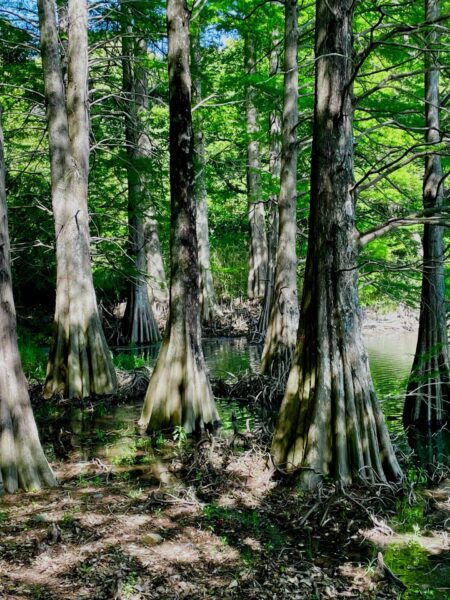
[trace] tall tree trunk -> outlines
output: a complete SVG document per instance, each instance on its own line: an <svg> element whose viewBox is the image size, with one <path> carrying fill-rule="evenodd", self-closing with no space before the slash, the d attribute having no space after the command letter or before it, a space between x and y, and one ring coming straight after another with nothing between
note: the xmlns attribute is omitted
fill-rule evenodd
<svg viewBox="0 0 450 600"><path fill-rule="evenodd" d="M187 434L204 428L213 429L218 417L206 368L201 342L198 294L198 263L196 225L196 210L194 186L194 172L193 137L191 107L191 81L189 65L189 15L186 0L168 0L167 7L169 87L170 141L171 234L170 238L171 256L171 276L169 310L169 319L163 342L147 391L140 421L140 426L155 429L177 426L183 426Z"/></svg>
<svg viewBox="0 0 450 600"><path fill-rule="evenodd" d="M274 371L287 373L290 366L295 345L299 319L299 312L297 290L296 222L297 187L297 154L298 98L298 27L297 0L285 0L285 49L284 72L284 96L282 132L281 183L278 205L279 215L279 230L275 277L275 286L268 328L262 358L261 369L263 373Z"/></svg>
<svg viewBox="0 0 450 600"><path fill-rule="evenodd" d="M136 50L138 46L134 38L132 26L127 23L122 40L123 89L126 101L125 116L125 136L128 159L127 169L128 187L128 209L129 253L133 262L128 284L128 295L122 330L126 341L133 344L151 344L159 341L161 337L153 313L147 288L145 243L143 202L145 198L145 170L150 157L151 145L142 123L140 113L145 109L147 94L147 80L144 67L136 68L136 62L141 58ZM132 10L126 7L123 14L129 24L132 20Z"/></svg>
<svg viewBox="0 0 450 600"><path fill-rule="evenodd" d="M144 243L147 279L147 289L150 302L154 309L167 305L169 298L169 292L165 273L158 228L157 214L153 202L148 202L144 220ZM135 77L137 120L141 127L137 148L142 149L142 153L147 159L151 154L152 148L150 139L142 123L142 116L148 109L148 78L145 60L147 53L147 46L144 39L140 39L135 48L136 59L135 66ZM148 183L141 174L141 191L143 196Z"/></svg>
<svg viewBox="0 0 450 600"><path fill-rule="evenodd" d="M358 301L357 281L358 233L355 227L355 201L353 169L352 94L352 27L354 2L350 0L337 0L331 4L326 0L318 0L316 7L316 36L315 40L316 72L311 184L310 226L306 270L296 351L272 444L272 453L275 463L290 471L299 469L301 484L305 487L313 487L326 475L342 483L361 481L367 483L400 478L401 473L373 386L361 332L361 317Z"/></svg>
<svg viewBox="0 0 450 600"><path fill-rule="evenodd" d="M112 393L116 386L116 377L112 361L102 329L93 284L90 257L89 217L87 203L89 160L89 138L87 78L88 73L87 38L87 11L85 0L69 0L68 13L68 84L66 101L58 44L58 37L55 0L39 0L39 13L41 44L48 122L52 188L52 202L55 221L57 266L57 280L55 314L55 330L47 370L44 394L48 398L56 393L63 393L68 397L86 397L92 394L103 394Z"/></svg>
<svg viewBox="0 0 450 600"><path fill-rule="evenodd" d="M265 293L260 316L257 326L256 333L258 337L258 341L263 341L267 330L272 303L274 290L274 281L277 249L278 243L278 228L279 224L278 213L278 194L272 194L269 199L269 203L267 211L267 229L268 261ZM272 183L278 187L279 183L281 168L281 124L279 115L276 109L269 114L269 170L272 177ZM269 75L271 78L276 76L279 71L279 59L278 55L279 37L279 32L275 29L272 33L272 47L270 56Z"/></svg>
<svg viewBox="0 0 450 600"><path fill-rule="evenodd" d="M420 316L417 346L406 397L403 416L405 425L414 425L422 427L439 425L448 420L450 413L450 359L446 321L445 298L444 257L444 228L426 224L424 228L423 243L423 266ZM425 100L426 142L430 144L440 143L442 135L440 127L439 72L439 56L436 48L439 36L437 28L432 26L427 36L425 59ZM432 154L426 157L423 187L423 204L425 209L439 208L443 203L443 174L440 156ZM425 0L426 19L432 22L437 21L440 15L440 0Z"/></svg>
<svg viewBox="0 0 450 600"><path fill-rule="evenodd" d="M246 88L246 115L248 140L247 145L247 187L250 245L248 285L248 298L263 298L266 284L268 256L265 217L265 209L261 194L261 167L260 163L258 135L259 130L257 110L254 101L255 90L251 79L256 73L256 52L255 43L251 33L247 33L245 39L245 65L246 73L250 80Z"/></svg>
<svg viewBox="0 0 450 600"><path fill-rule="evenodd" d="M211 269L207 198L205 178L205 146L202 125L201 113L198 109L196 113L194 128L194 147L196 171L195 185L197 216L197 225L196 225L198 245L199 277L200 307L201 319L205 322L212 321L219 311L217 301ZM198 105L202 99L200 27L193 41L191 52L192 92L193 101L194 105Z"/></svg>
<svg viewBox="0 0 450 600"><path fill-rule="evenodd" d="M16 317L12 287L10 260L10 244L8 226L5 184L5 169L3 145L3 135L0 110L0 494L6 491L11 493L20 488L26 491L38 489L45 485L52 486L57 484L41 446L30 402L27 383L24 375L18 348L16 328Z"/></svg>
<svg viewBox="0 0 450 600"><path fill-rule="evenodd" d="M152 203L150 203L146 212L144 224L144 233L147 275L148 284L147 289L150 301L154 309L167 306L169 298L169 291L164 267L163 258L158 230L158 223L156 210Z"/></svg>

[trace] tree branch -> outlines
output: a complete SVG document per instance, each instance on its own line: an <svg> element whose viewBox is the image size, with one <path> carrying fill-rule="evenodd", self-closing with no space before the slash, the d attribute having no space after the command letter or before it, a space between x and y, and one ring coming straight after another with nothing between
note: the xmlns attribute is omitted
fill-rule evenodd
<svg viewBox="0 0 450 600"><path fill-rule="evenodd" d="M402 226L410 226L420 224L426 224L436 226L450 227L450 208L442 207L436 207L421 211L405 217L398 217L392 218L384 223L359 234L358 238L359 246L362 247L395 229Z"/></svg>

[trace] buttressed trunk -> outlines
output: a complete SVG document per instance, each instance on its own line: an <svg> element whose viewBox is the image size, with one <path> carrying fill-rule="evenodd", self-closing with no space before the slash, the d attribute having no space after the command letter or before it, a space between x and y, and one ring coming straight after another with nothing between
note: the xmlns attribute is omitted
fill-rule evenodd
<svg viewBox="0 0 450 600"><path fill-rule="evenodd" d="M313 488L324 475L346 484L358 481L369 483L401 478L401 473L374 390L362 337L357 287L358 234L355 227L355 207L353 163L352 108L351 102L353 1L337 0L331 4L326 0L318 0L316 19L316 74L311 186L310 226L306 270L296 351L272 444L272 453L275 463L290 472L299 469L302 486Z"/></svg>
<svg viewBox="0 0 450 600"><path fill-rule="evenodd" d="M202 127L201 111L196 111L194 138L194 147L196 171L195 184L197 218L196 225L198 245L199 277L200 309L201 319L205 322L211 321L219 312L211 269L207 198L205 178L205 145ZM194 105L198 105L202 98L200 29L198 25L198 32L194 39L191 52L192 94Z"/></svg>
<svg viewBox="0 0 450 600"><path fill-rule="evenodd" d="M298 98L298 61L297 57L298 29L297 0L285 0L285 49L284 72L284 96L282 130L281 181L278 205L279 215L279 229L275 276L275 285L268 327L262 357L261 369L262 373L275 372L288 373L295 345L299 319L299 311L297 289L296 224L297 183L297 154Z"/></svg>
<svg viewBox="0 0 450 600"><path fill-rule="evenodd" d="M128 204L129 251L132 262L131 273L129 278L127 303L122 328L125 341L134 344L153 344L161 339L159 331L152 309L147 288L146 269L145 234L144 227L145 173L151 155L151 144L143 125L141 112L146 109L147 87L147 79L143 65L136 66L136 62L144 58L146 50L145 42L140 56L139 45L134 38L132 26L127 23L122 40L123 90L126 102L125 113L125 132L127 156ZM123 12L125 18L131 23L133 10L125 8Z"/></svg>
<svg viewBox="0 0 450 600"><path fill-rule="evenodd" d="M116 378L112 361L101 326L92 278L90 255L89 220L87 202L89 159L89 139L87 79L88 72L87 21L87 10L85 0L68 0L68 81L66 102L59 51L55 0L39 0L39 12L41 43L47 111L51 168L52 202L55 221L57 268L55 319L55 331L49 358L44 394L47 398L59 392L68 397L86 397L92 394L104 394L113 392L116 386Z"/></svg>
<svg viewBox="0 0 450 600"><path fill-rule="evenodd" d="M191 80L189 66L189 13L185 0L168 0L167 5L169 88L170 140L171 234L170 238L171 256L171 276L169 310L169 319L163 342L147 391L139 426L160 429L182 425L188 434L203 428L212 429L218 421L218 417L202 351L198 295L198 268L194 182L193 134L191 108Z"/></svg>
<svg viewBox="0 0 450 600"><path fill-rule="evenodd" d="M254 103L255 88L251 80L246 86L246 113L248 141L247 146L247 188L250 244L248 286L248 298L263 298L266 284L268 256L265 217L265 210L261 195L261 171L258 136L259 130L257 109ZM245 41L245 63L246 73L250 78L256 74L256 50L254 40L251 33L247 33Z"/></svg>
<svg viewBox="0 0 450 600"><path fill-rule="evenodd" d="M406 397L403 416L405 425L415 425L419 427L438 426L449 420L450 411L450 360L445 307L444 244L444 231L442 227L425 224L423 238L423 264L420 317L417 347ZM427 52L425 52L425 97L426 143L435 144L441 142L439 86L439 54L431 49L436 48L438 40L438 27L432 27L427 35ZM443 173L440 155L430 155L426 157L423 187L423 205L425 209L440 208L443 203ZM437 21L440 15L440 0L425 0L426 20Z"/></svg>
<svg viewBox="0 0 450 600"><path fill-rule="evenodd" d="M41 446L30 402L27 383L23 371L18 348L16 329L16 317L12 287L10 260L10 244L8 228L5 182L5 168L3 146L3 136L0 111L0 494L6 491L12 493L20 488L26 491L38 489L46 485L51 486L56 485L56 481Z"/></svg>

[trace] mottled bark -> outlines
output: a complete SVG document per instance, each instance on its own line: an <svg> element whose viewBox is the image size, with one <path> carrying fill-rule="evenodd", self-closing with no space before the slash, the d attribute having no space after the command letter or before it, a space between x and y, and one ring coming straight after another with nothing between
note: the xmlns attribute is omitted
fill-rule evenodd
<svg viewBox="0 0 450 600"><path fill-rule="evenodd" d="M205 147L201 115L201 111L197 110L195 114L194 131L194 149L196 174L195 179L195 185L197 217L196 226L198 245L200 311L201 319L205 322L212 321L219 311L211 269L207 198L205 175ZM191 52L192 92L193 105L198 105L202 100L201 56L200 35L200 29L193 41Z"/></svg>
<svg viewBox="0 0 450 600"><path fill-rule="evenodd" d="M88 72L87 39L87 12L85 0L68 0L68 83L66 100L59 51L55 0L38 0L42 56L47 112L51 169L52 203L55 222L57 267L57 278L55 312L55 329L48 363L44 394L49 397L56 393L62 393L68 397L86 397L92 394L112 393L116 386L116 378L112 361L102 329L93 284L90 257L89 217L87 203L89 160L89 138L87 76Z"/></svg>
<svg viewBox="0 0 450 600"><path fill-rule="evenodd" d="M0 494L7 492L12 493L20 488L26 491L39 489L44 486L56 486L56 481L41 446L30 402L27 383L24 375L18 348L16 328L16 317L12 286L10 262L10 247L5 186L5 168L3 146L3 135L0 111Z"/></svg>
<svg viewBox="0 0 450 600"><path fill-rule="evenodd" d="M282 147L280 192L278 204L279 216L279 229L275 276L275 285L269 322L262 356L261 369L263 373L274 372L286 374L289 370L295 345L299 319L299 311L297 289L296 221L297 185L297 154L298 98L298 27L297 0L285 0L285 22L284 97L282 127Z"/></svg>
<svg viewBox="0 0 450 600"><path fill-rule="evenodd" d="M274 282L276 259L276 255L278 243L278 193L270 195L267 211L267 228L268 262L265 292L260 317L258 321L256 333L258 341L263 341L266 335L272 303L274 288ZM281 119L276 109L269 114L269 170L272 177L272 182L277 188L279 185L280 174L281 168ZM269 76L274 77L279 73L279 59L278 55L279 51L279 33L276 29L272 34L272 47L270 56L269 71Z"/></svg>
<svg viewBox="0 0 450 600"><path fill-rule="evenodd" d="M147 391L140 421L140 427L158 429L182 425L188 434L203 428L212 429L218 420L218 415L214 401L201 345L201 334L198 295L198 262L196 228L196 208L194 186L194 162L191 105L191 81L189 65L189 12L185 0L168 0L167 5L169 87L170 141L171 234L170 238L171 258L171 275L169 309L169 318L163 342Z"/></svg>
<svg viewBox="0 0 450 600"><path fill-rule="evenodd" d="M169 291L164 266L158 229L158 222L155 208L151 203L147 209L144 224L144 233L146 260L147 277L148 285L147 290L150 301L154 309L167 305L169 298Z"/></svg>
<svg viewBox="0 0 450 600"><path fill-rule="evenodd" d="M127 156L128 206L129 254L132 262L128 284L127 303L122 325L123 336L126 342L134 344L151 344L159 341L161 337L152 309L147 288L145 238L144 228L145 174L150 158L151 144L141 119L141 112L146 110L147 98L147 78L143 65L136 65L142 58L139 51L139 43L135 40L131 24L132 18L132 10L124 6L123 15L128 22L124 29L122 44L123 89L125 102L125 137ZM145 41L143 51L146 52Z"/></svg>
<svg viewBox="0 0 450 600"><path fill-rule="evenodd" d="M305 487L313 487L326 475L343 484L359 481L368 483L401 478L401 473L373 386L361 332L361 316L358 302L357 279L358 236L355 226L355 202L353 169L352 92L352 27L354 3L350 0L337 0L331 4L327 0L317 0L315 51L316 59L315 102L312 157L310 223L306 270L296 351L272 444L272 454L276 464L289 471L299 470L300 483Z"/></svg>
<svg viewBox="0 0 450 600"><path fill-rule="evenodd" d="M418 338L416 351L406 397L403 416L405 425L415 425L419 427L436 426L448 421L450 413L450 362L445 305L444 251L444 228L425 224L423 238L423 256L421 302ZM442 136L440 126L439 73L439 56L436 48L439 36L437 27L431 27L426 37L425 68L425 100L426 142L430 144L440 143ZM425 209L440 208L443 203L443 172L440 156L432 154L426 157L423 187L423 205ZM425 0L426 19L432 22L437 21L440 15L440 0Z"/></svg>
<svg viewBox="0 0 450 600"><path fill-rule="evenodd" d="M249 259L248 298L263 298L266 284L268 256L265 217L265 209L261 194L261 171L258 136L259 130L258 115L254 100L255 90L252 78L256 73L256 51L254 39L251 34L247 32L245 40L245 68L249 81L246 87L246 122L248 139L247 144L247 185L249 228Z"/></svg>

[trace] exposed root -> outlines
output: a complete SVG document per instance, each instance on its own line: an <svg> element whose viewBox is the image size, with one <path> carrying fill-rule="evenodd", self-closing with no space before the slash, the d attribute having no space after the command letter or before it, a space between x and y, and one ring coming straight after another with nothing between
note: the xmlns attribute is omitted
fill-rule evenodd
<svg viewBox="0 0 450 600"><path fill-rule="evenodd" d="M213 385L214 391L217 396L241 399L245 400L247 404L252 404L268 408L279 408L284 394L286 383L286 379L281 375L277 377L269 375L262 375L253 373L249 373L233 380L214 380Z"/></svg>

